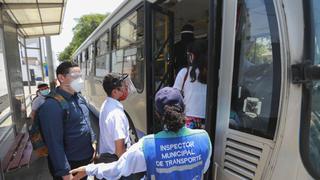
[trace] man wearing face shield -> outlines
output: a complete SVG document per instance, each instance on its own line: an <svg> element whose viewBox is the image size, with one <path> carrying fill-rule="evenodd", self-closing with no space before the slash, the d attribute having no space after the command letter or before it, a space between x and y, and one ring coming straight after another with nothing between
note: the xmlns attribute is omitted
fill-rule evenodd
<svg viewBox="0 0 320 180"><path fill-rule="evenodd" d="M60 86L55 89L52 93L60 95L59 97L64 99L65 107L62 107L61 102L53 98L47 98L45 102L39 110L39 119L43 137L48 148L48 162L50 171L54 179L71 179L73 175L69 174L70 169L90 163L95 155L95 148L96 140L90 124L89 110L83 97L79 93L83 87L83 80L81 76L81 71L78 65L72 62L62 62L57 68L56 73ZM68 107L67 110L63 108Z"/></svg>
<svg viewBox="0 0 320 180"><path fill-rule="evenodd" d="M117 160L131 145L129 130L129 123L127 118L124 112L123 106L120 101L124 101L128 96L128 95L134 91L134 87L127 74L110 73L105 76L103 82L103 88L107 95L107 97L102 105L99 117L100 136L99 141L99 155L98 162L112 162Z"/></svg>

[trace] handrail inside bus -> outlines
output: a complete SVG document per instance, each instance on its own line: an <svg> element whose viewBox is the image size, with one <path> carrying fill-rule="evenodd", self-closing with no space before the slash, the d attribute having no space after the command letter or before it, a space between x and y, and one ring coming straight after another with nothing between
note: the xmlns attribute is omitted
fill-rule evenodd
<svg viewBox="0 0 320 180"><path fill-rule="evenodd" d="M10 109L10 111L4 114L0 114L0 125L12 115L12 111Z"/></svg>

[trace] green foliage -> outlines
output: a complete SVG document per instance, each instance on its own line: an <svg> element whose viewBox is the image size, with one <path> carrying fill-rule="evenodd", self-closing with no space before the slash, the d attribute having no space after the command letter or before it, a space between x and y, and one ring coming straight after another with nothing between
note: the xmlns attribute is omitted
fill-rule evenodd
<svg viewBox="0 0 320 180"><path fill-rule="evenodd" d="M100 24L108 15L107 13L106 15L100 14L88 14L90 15L85 15L81 17L76 25L73 29L74 36L73 36L72 40L69 44L59 55L58 60L61 61L67 61L71 60L72 55L76 50L85 40Z"/></svg>
<svg viewBox="0 0 320 180"><path fill-rule="evenodd" d="M246 54L246 59L250 61L255 64L261 64L268 63L268 64L272 63L272 51L270 38L258 37L255 42L248 43L246 49L247 47Z"/></svg>

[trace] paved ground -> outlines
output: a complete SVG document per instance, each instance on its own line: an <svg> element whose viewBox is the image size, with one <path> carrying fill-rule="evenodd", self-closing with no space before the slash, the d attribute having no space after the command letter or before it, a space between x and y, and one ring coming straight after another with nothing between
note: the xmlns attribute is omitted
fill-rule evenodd
<svg viewBox="0 0 320 180"><path fill-rule="evenodd" d="M48 170L47 159L45 158L38 158L33 154L31 158L31 162L29 167L24 167L14 171L6 173L5 176L5 180L51 180L52 178ZM97 119L91 115L92 124L94 131L98 133L98 128L99 128ZM12 143L14 137L11 135L7 140L6 144ZM90 177L89 180L93 180L93 177ZM0 151L0 153L5 153L3 152ZM0 148L1 149L3 149L4 148Z"/></svg>

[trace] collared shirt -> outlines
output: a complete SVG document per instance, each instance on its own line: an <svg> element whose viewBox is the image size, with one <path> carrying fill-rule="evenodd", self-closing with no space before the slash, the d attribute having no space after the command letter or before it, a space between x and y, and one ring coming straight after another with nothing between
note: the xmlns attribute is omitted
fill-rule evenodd
<svg viewBox="0 0 320 180"><path fill-rule="evenodd" d="M70 167L68 161L77 161L87 159L93 156L92 140L96 140L90 124L89 113L85 100L77 94L72 95L57 87L56 92L64 97L69 106L69 118L64 120L65 113L58 101L52 98L48 98L39 110L39 118L43 136L49 151L49 155L54 171L54 176L61 176L69 174Z"/></svg>
<svg viewBox="0 0 320 180"><path fill-rule="evenodd" d="M120 139L124 139L125 144L127 148L129 148L131 144L129 133L129 125L128 120L124 112L123 105L117 100L110 97L107 97L103 104L102 105L99 117L100 136L99 141L99 153L106 153L115 154L115 141Z"/></svg>
<svg viewBox="0 0 320 180"><path fill-rule="evenodd" d="M128 176L132 174L146 171L147 169L145 157L143 151L143 142L146 137L147 136L145 136L136 143L131 146L119 159L118 161L110 163L106 163L92 164L88 165L85 167L87 175L91 176L95 176L99 179L106 178L104 179L113 180L119 179L122 176ZM212 152L212 148L210 144L209 154L206 160L205 161L203 172L204 173L208 170L210 163L210 159ZM181 128L177 134L181 134L187 128L183 127L185 128ZM166 132L162 131L159 133L174 133L172 132ZM203 131L205 130L201 130L199 131ZM191 130L194 131L196 130Z"/></svg>

